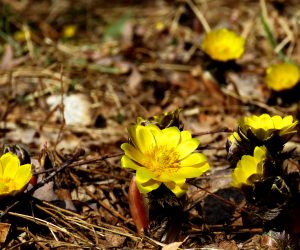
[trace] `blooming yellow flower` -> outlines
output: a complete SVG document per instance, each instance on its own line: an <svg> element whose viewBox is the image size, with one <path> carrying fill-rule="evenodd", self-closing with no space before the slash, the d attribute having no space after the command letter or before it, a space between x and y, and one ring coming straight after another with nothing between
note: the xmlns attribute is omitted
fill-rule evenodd
<svg viewBox="0 0 300 250"><path fill-rule="evenodd" d="M254 179L256 179L262 176L263 174L263 164L266 158L267 150L264 146L260 147L255 147L253 156L249 155L243 155L240 161L238 161L237 166L234 170L232 176L232 181L231 185L235 187L239 188L243 185L252 185L253 183L253 178L250 178L254 176L258 177Z"/></svg>
<svg viewBox="0 0 300 250"><path fill-rule="evenodd" d="M203 51L211 57L212 59L220 61L226 61L240 58L244 52L244 48L245 40L234 32L226 29L217 29L219 30L214 30L206 34L204 38L201 46Z"/></svg>
<svg viewBox="0 0 300 250"><path fill-rule="evenodd" d="M31 169L31 165L29 164L20 165L20 161L18 157L10 152L6 153L0 157L0 197L3 197L9 195L14 195L22 191L28 183L30 180L32 176Z"/></svg>
<svg viewBox="0 0 300 250"><path fill-rule="evenodd" d="M268 67L266 71L265 84L271 89L276 91L280 91L293 88L298 82L300 78L300 71L298 66L292 63L282 63L278 64L275 64Z"/></svg>
<svg viewBox="0 0 300 250"><path fill-rule="evenodd" d="M298 121L293 122L293 118L291 115L283 117L277 115L270 117L270 114L263 114L259 116L251 116L242 118L239 122L239 126L243 134L247 136L247 132L250 130L257 139L264 141L269 139L276 134L283 138L288 138L287 140L291 138L297 131L295 127L298 123Z"/></svg>
<svg viewBox="0 0 300 250"><path fill-rule="evenodd" d="M169 127L161 130L157 125L151 124L144 126L137 124L129 128L130 143L123 143L121 146L125 153L121 160L122 167L136 170L136 183L141 193L147 193L158 188L162 183L178 197L184 194L187 189L186 179L198 177L209 169L209 165L206 158L203 154L194 152L200 143L198 139L192 138L190 131L181 131L176 127Z"/></svg>

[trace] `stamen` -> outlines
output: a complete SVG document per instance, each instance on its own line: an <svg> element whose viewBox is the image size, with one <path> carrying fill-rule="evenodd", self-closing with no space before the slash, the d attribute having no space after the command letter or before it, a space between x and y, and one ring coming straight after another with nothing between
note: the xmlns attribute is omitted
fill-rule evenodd
<svg viewBox="0 0 300 250"><path fill-rule="evenodd" d="M163 172L176 172L179 168L180 166L179 155L175 148L171 148L166 145L161 145L163 146L156 146L152 148L146 153L145 154L145 161L143 165L154 173L158 176Z"/></svg>

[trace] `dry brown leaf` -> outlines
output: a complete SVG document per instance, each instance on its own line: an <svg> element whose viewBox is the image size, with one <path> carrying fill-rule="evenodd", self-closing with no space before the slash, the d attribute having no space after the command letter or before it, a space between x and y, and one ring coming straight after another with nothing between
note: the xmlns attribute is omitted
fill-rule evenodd
<svg viewBox="0 0 300 250"><path fill-rule="evenodd" d="M168 244L163 247L162 250L176 250L181 246L183 242L174 242L169 244Z"/></svg>
<svg viewBox="0 0 300 250"><path fill-rule="evenodd" d="M4 243L6 240L11 224L7 223L0 223L0 243Z"/></svg>
<svg viewBox="0 0 300 250"><path fill-rule="evenodd" d="M122 246L126 239L126 238L127 237L116 234L107 233L106 232L105 237L107 241L110 245L110 246L114 247L118 247Z"/></svg>
<svg viewBox="0 0 300 250"><path fill-rule="evenodd" d="M132 67L132 70L130 75L128 79L128 89L132 95L135 95L139 93L140 89L140 85L143 79L141 74L140 73L137 69L136 67Z"/></svg>

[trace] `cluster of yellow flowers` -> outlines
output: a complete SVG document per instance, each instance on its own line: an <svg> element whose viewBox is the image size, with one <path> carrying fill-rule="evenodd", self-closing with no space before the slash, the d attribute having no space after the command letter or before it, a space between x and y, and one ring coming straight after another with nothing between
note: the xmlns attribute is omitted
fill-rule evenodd
<svg viewBox="0 0 300 250"><path fill-rule="evenodd" d="M263 114L260 116L255 116L243 117L238 124L238 130L228 137L227 148L228 154L228 158L232 166L235 167L232 177L232 185L236 187L240 188L244 185L253 185L257 182L260 182L262 179L271 177L271 175L275 175L282 170L282 163L283 161L281 152L285 143L293 137L297 132L298 121L294 121L292 116L281 117L277 115L272 117L267 114ZM272 165L273 169L267 173L265 173L266 164L267 160L269 165ZM276 167L280 171L275 171Z"/></svg>
<svg viewBox="0 0 300 250"><path fill-rule="evenodd" d="M224 28L222 29L218 29L208 32L204 37L201 46L202 50L214 60L224 62L231 60L239 59L244 53L245 49L245 39L234 32ZM266 70L266 74L264 82L271 89L277 92L294 88L300 80L300 70L298 65L291 63L283 62L285 63L280 63L269 66Z"/></svg>
<svg viewBox="0 0 300 250"><path fill-rule="evenodd" d="M27 164L21 165L18 156L10 152L7 152L0 157L0 199L9 196L13 196L19 193L24 190L26 186L32 177L31 169L31 165Z"/></svg>
<svg viewBox="0 0 300 250"><path fill-rule="evenodd" d="M151 122L139 118L138 123L129 127L129 142L121 144L121 147L125 153L121 160L122 167L136 170L136 180L137 186L140 192L146 194L158 188L163 184L169 189L178 197L182 196L187 190L186 179L198 177L206 172L209 168L206 157L201 153L195 151L201 142L197 139L192 137L191 133L185 130L181 130L176 126L172 126L174 113L173 116L169 117L170 127L160 128L159 124L163 119L159 115ZM234 166L232 185L239 188L245 185L250 185L264 177L264 164L267 159L272 157L283 149L284 144L296 134L297 130L298 121L294 121L292 116L281 117L277 115L273 116L266 114L243 117L238 123L238 130L228 137L227 147L228 153L228 158L232 166ZM165 114L165 117L170 116L170 114Z"/></svg>

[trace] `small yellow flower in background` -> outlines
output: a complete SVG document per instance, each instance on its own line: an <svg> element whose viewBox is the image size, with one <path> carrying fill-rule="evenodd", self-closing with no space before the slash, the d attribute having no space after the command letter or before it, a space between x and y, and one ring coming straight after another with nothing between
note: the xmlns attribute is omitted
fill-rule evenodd
<svg viewBox="0 0 300 250"><path fill-rule="evenodd" d="M247 136L247 132L250 130L257 139L264 141L269 139L276 134L283 138L287 138L288 141L293 135L297 133L296 125L298 124L298 121L293 121L293 117L291 115L283 117L276 115L271 117L269 114L263 114L259 116L254 115L247 117L243 117L239 122L239 126L243 134Z"/></svg>
<svg viewBox="0 0 300 250"><path fill-rule="evenodd" d="M237 166L234 170L232 176L232 181L231 185L240 189L242 185L252 185L254 179L259 179L263 174L263 164L266 158L267 153L267 149L264 146L260 147L255 147L253 156L249 155L243 155L240 161L238 161ZM257 178L252 178L255 176Z"/></svg>
<svg viewBox="0 0 300 250"><path fill-rule="evenodd" d="M201 46L203 51L211 57L212 59L220 61L226 61L240 58L244 52L244 48L245 40L234 32L226 29L218 29L210 32L206 34L204 38Z"/></svg>
<svg viewBox="0 0 300 250"><path fill-rule="evenodd" d="M25 32L21 30L17 31L13 34L14 39L19 42L22 42L26 40Z"/></svg>
<svg viewBox="0 0 300 250"><path fill-rule="evenodd" d="M203 154L194 152L200 144L199 140L192 137L190 131L181 131L176 127L172 127L161 129L158 126L151 124L144 126L137 124L129 128L130 143L123 143L121 146L125 153L121 160L122 167L136 170L136 182L140 192L145 194L158 188L162 183L178 197L184 194L187 190L186 179L198 177L209 169L209 165L206 158Z"/></svg>
<svg viewBox="0 0 300 250"><path fill-rule="evenodd" d="M70 38L74 37L77 31L77 26L75 25L67 25L63 27L63 37L66 38Z"/></svg>
<svg viewBox="0 0 300 250"><path fill-rule="evenodd" d="M266 72L265 83L268 87L272 89L272 90L279 91L290 89L294 87L299 81L300 77L300 71L298 66L292 63L282 63L278 64L274 64L267 68Z"/></svg>
<svg viewBox="0 0 300 250"><path fill-rule="evenodd" d="M31 165L29 164L20 165L20 161L18 157L10 152L8 152L1 156L0 161L0 197L4 197L10 195L15 195L23 190L30 180L32 176L31 169Z"/></svg>
<svg viewBox="0 0 300 250"><path fill-rule="evenodd" d="M159 21L155 23L155 26L156 30L160 31L164 30L166 26L165 26L164 22Z"/></svg>

